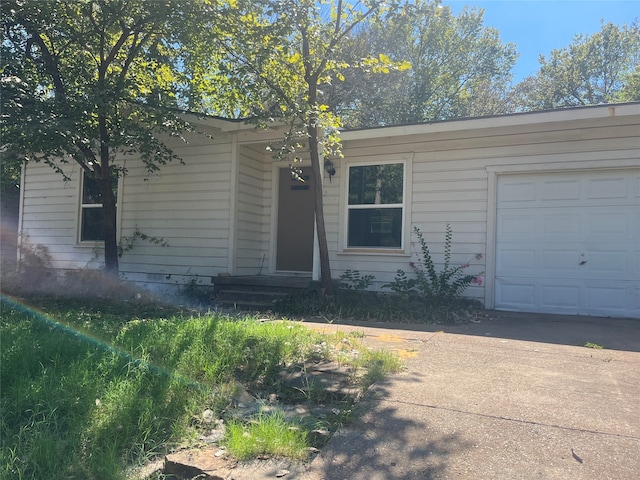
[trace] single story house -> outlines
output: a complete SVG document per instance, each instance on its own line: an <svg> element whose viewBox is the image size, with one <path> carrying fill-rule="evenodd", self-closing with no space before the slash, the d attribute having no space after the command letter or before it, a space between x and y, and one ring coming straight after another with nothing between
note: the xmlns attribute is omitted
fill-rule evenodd
<svg viewBox="0 0 640 480"><path fill-rule="evenodd" d="M379 289L394 278L398 268L411 273L410 263L420 260L413 226L421 229L437 264L443 262L444 238L447 223L453 229L452 264L469 264L467 271L482 277L464 293L483 302L488 309L640 318L640 103L626 103L358 130L342 131L344 159L331 159L323 179L326 230L334 279L349 269L376 276L372 288ZM166 288L195 281L210 285L218 275L306 275L319 278L318 247L315 241L311 185L291 179L289 161L276 161L266 147L283 136L279 130L259 130L242 122L207 117L196 122L203 134L191 134L186 144L172 139L171 145L182 159L149 176L134 157L116 159L129 172L118 184L118 226L120 242L129 245L120 260L121 276L152 288ZM92 199L90 182L84 182L81 169L72 162L62 167L72 180L65 182L47 166L30 163L23 171L19 226L22 244L47 246L52 267L58 270L101 267L101 248L93 214L100 205ZM163 241L157 244L140 240L140 233ZM312 171L303 161L303 177Z"/></svg>

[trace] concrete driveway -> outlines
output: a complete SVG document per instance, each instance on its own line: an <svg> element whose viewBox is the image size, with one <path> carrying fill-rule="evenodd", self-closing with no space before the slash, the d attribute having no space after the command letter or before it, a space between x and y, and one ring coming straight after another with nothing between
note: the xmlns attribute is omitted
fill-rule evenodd
<svg viewBox="0 0 640 480"><path fill-rule="evenodd" d="M339 431L300 477L310 480L489 479L640 479L640 320L530 315L497 312L479 323L452 327L377 324L355 325L315 324L314 328L330 332L356 330L365 332L364 342L375 348L393 349L406 359L406 370L376 385L363 403L364 415L354 424ZM598 349L584 347L587 342L605 347Z"/></svg>

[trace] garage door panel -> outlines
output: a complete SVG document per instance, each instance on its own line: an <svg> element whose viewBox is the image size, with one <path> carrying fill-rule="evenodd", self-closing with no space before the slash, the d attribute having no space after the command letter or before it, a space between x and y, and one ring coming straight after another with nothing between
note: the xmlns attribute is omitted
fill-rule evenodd
<svg viewBox="0 0 640 480"><path fill-rule="evenodd" d="M521 181L523 180L516 181L507 179L503 183L502 187L499 193L499 201L507 202L522 203L535 202L536 198L536 188L534 182L529 180Z"/></svg>
<svg viewBox="0 0 640 480"><path fill-rule="evenodd" d="M513 275L540 277L546 275L551 271L568 272L580 269L581 251L578 245L552 245L528 242L519 244L518 247L503 246L498 252L496 263L496 272L498 276Z"/></svg>
<svg viewBox="0 0 640 480"><path fill-rule="evenodd" d="M546 236L555 235L580 235L580 217L572 213L565 213L563 214L547 214L542 217L541 226L542 234Z"/></svg>
<svg viewBox="0 0 640 480"><path fill-rule="evenodd" d="M512 280L504 281L497 279L496 284L496 299L504 309L510 307L516 310L523 307L531 309L535 308L535 285L530 281L524 279L520 282Z"/></svg>
<svg viewBox="0 0 640 480"><path fill-rule="evenodd" d="M628 270L628 266L629 258L632 257L625 252L615 251L593 251L585 255L586 266L588 271L592 274L597 274L599 278L602 275L606 275L608 279L611 276L621 276L622 278L626 278Z"/></svg>
<svg viewBox="0 0 640 480"><path fill-rule="evenodd" d="M580 267L580 254L579 250L573 249L565 249L558 248L554 249L540 249L540 261L537 269L542 276L546 273L555 271L562 272L571 272L578 271Z"/></svg>
<svg viewBox="0 0 640 480"><path fill-rule="evenodd" d="M587 180L586 189L586 199L590 200L595 199L599 200L604 199L626 199L628 196L628 180L622 175L616 175L614 176L603 176L603 178L591 179Z"/></svg>
<svg viewBox="0 0 640 480"><path fill-rule="evenodd" d="M586 247L575 245L563 248L561 244L554 246L528 243L522 244L521 248L513 249L506 247L500 249L496 258L496 273L497 277L512 276L531 276L535 278L543 278L549 276L571 278L588 278L594 275L606 279L635 280L637 273L640 269L638 265L640 253L631 251L611 250L609 245L593 245Z"/></svg>
<svg viewBox="0 0 640 480"><path fill-rule="evenodd" d="M565 309L574 309L571 311L575 311L575 306L579 304L580 289L576 286L556 285L544 285L539 288L540 292L540 305L544 308L552 310L558 307Z"/></svg>
<svg viewBox="0 0 640 480"><path fill-rule="evenodd" d="M588 309L604 309L607 311L613 312L621 308L621 306L625 305L627 300L627 293L626 289L622 288L618 285L614 285L607 287L599 285L587 286L585 289L586 295L585 302Z"/></svg>
<svg viewBox="0 0 640 480"><path fill-rule="evenodd" d="M587 216L588 224L588 233L597 234L605 234L609 235L616 234L626 234L632 232L633 222L634 224L632 214L627 214L615 212L603 212L601 213L595 212Z"/></svg>
<svg viewBox="0 0 640 480"><path fill-rule="evenodd" d="M519 236L535 233L536 220L534 215L523 212L522 215L504 215L499 226L499 232L503 237L511 234Z"/></svg>
<svg viewBox="0 0 640 480"><path fill-rule="evenodd" d="M554 202L558 200L580 200L581 185L579 181L569 179L564 180L546 181L542 183L542 187L540 190L540 200L544 203Z"/></svg>
<svg viewBox="0 0 640 480"><path fill-rule="evenodd" d="M616 239L635 239L638 232L638 224L640 220L640 215L633 211L623 211L629 210L629 206L624 206L558 208L554 209L521 209L513 212L503 209L499 210L500 216L497 227L499 242L506 243L518 238L529 241L533 239L537 242L544 242L557 236L567 236L561 240L589 241L601 239L610 241L613 235Z"/></svg>
<svg viewBox="0 0 640 480"><path fill-rule="evenodd" d="M497 266L498 274L501 275L510 270L513 272L523 271L528 271L535 267L535 252L530 250L518 249L509 250L503 249L497 258Z"/></svg>
<svg viewBox="0 0 640 480"><path fill-rule="evenodd" d="M629 309L634 310L640 309L640 289L630 288L625 288L623 282L614 282L609 287L590 283L580 282L573 286L567 286L561 281L551 281L544 285L536 284L536 278L522 278L517 281L503 280L498 279L496 283L496 304L500 304L500 308L508 310L540 312L545 313L584 314L587 310L589 315L608 316L629 316Z"/></svg>
<svg viewBox="0 0 640 480"><path fill-rule="evenodd" d="M640 317L640 170L631 169L624 171L595 171L517 175L498 177L496 237L496 307L513 310ZM525 194L518 198L519 191Z"/></svg>

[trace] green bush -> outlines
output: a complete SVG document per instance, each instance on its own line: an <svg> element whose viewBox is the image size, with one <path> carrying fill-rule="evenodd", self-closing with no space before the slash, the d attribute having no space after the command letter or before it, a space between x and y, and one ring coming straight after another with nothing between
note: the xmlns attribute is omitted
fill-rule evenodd
<svg viewBox="0 0 640 480"><path fill-rule="evenodd" d="M448 223L446 227L444 250L444 263L441 271L437 271L428 246L421 231L415 226L414 231L420 245L421 260L416 263L410 262L415 274L415 278L409 278L403 270L399 269L393 282L384 286L390 289L404 300L408 298L419 298L431 304L440 304L459 299L468 286L477 281L478 275L474 274L467 274L463 271L469 267L469 263L457 266L451 266L452 229Z"/></svg>

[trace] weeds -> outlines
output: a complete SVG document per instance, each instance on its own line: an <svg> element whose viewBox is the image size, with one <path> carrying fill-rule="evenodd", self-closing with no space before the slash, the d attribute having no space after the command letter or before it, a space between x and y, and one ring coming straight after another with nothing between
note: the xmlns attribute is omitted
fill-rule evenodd
<svg viewBox="0 0 640 480"><path fill-rule="evenodd" d="M421 261L411 263L416 278L408 278L405 272L399 268L394 282L384 285L403 299L418 297L429 303L445 303L452 300L457 300L470 284L478 281L478 275L463 273L469 264L451 266L452 229L448 223L446 227L444 250L444 263L441 270L437 271L428 246L421 231L415 226L414 231L420 245Z"/></svg>
<svg viewBox="0 0 640 480"><path fill-rule="evenodd" d="M372 283L375 278L375 275L363 275L358 271L351 270L347 269L340 277L339 288L343 290L351 290L362 291L367 289Z"/></svg>
<svg viewBox="0 0 640 480"><path fill-rule="evenodd" d="M313 316L319 317L330 323L337 319L346 319L350 318L366 321L371 321L409 323L440 323L453 324L463 322L473 317L482 306L478 301L462 298L439 302L427 302L416 294L406 296L388 293L365 291L349 291L339 291L337 296L332 298L323 296L318 292L312 291L298 293L280 300L273 306L276 313L294 318Z"/></svg>
<svg viewBox="0 0 640 480"><path fill-rule="evenodd" d="M233 456L241 460L252 459L262 455L283 456L296 460L304 460L309 452L309 445L307 433L299 422L287 420L282 413L277 411L269 413L260 413L252 422L231 421L228 426L228 432L225 442L226 447Z"/></svg>
<svg viewBox="0 0 640 480"><path fill-rule="evenodd" d="M431 252L421 231L415 226L414 231L420 247L420 259L416 262L410 262L413 272L412 276L399 269L394 280L382 286L387 291L368 291L375 279L374 275L362 274L356 270L346 270L340 277L336 297L327 297L316 291L303 292L278 301L275 306L275 311L281 314L296 316L321 316L330 322L335 318L354 318L360 320L455 324L473 317L480 306L479 302L461 297L465 290L472 284L482 285L483 279L482 274L470 274L465 271L470 267L467 263L456 266L452 265L452 249L453 235L451 227L447 223L445 235L443 265L439 270L432 258ZM476 259L481 259L483 254L476 254Z"/></svg>
<svg viewBox="0 0 640 480"><path fill-rule="evenodd" d="M332 341L300 324L288 322L258 322L251 318L234 319L216 315L192 317L182 310L148 304L69 301L39 299L37 311L3 300L0 332L2 336L1 364L0 477L10 479L68 478L123 479L127 469L197 439L203 424L197 420L205 410L211 410L215 419L228 414L238 380L252 391L269 391L278 385L281 369L332 355ZM285 420L277 414L263 415L235 425L242 439L253 439L254 446L238 447L237 455L242 459L260 452L299 458L306 454L307 432L317 427ZM329 422L343 421L351 410L350 404L345 404ZM237 443L235 434L230 434L229 445ZM378 369L376 361L369 359L367 363Z"/></svg>
<svg viewBox="0 0 640 480"><path fill-rule="evenodd" d="M189 304L205 306L210 303L213 295L213 288L202 284L202 279L196 276L192 276L189 281L180 286L177 295L179 300L185 301Z"/></svg>
<svg viewBox="0 0 640 480"><path fill-rule="evenodd" d="M389 374L399 372L402 368L402 362L400 358L390 352L380 350L376 351L368 351L360 358L359 365L367 367L367 371L363 378L362 385L364 389L381 380Z"/></svg>

